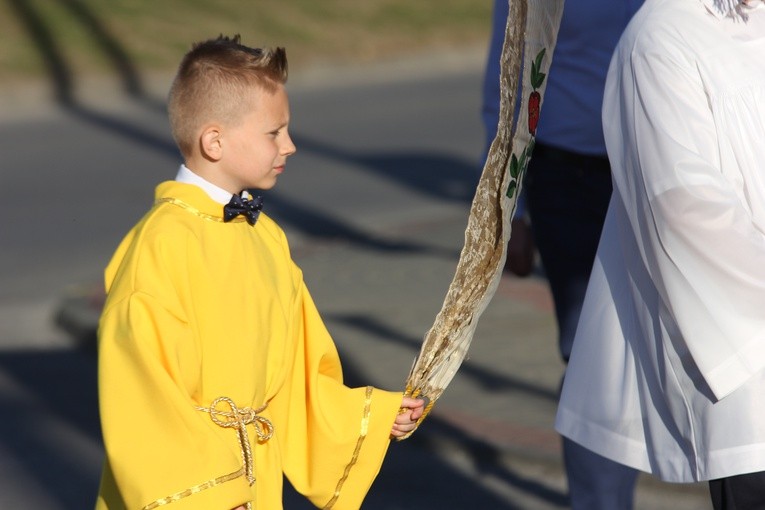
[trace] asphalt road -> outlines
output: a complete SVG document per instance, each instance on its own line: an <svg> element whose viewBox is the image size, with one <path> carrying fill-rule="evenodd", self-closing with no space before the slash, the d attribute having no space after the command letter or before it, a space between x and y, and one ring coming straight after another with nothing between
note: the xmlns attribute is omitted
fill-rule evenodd
<svg viewBox="0 0 765 510"><path fill-rule="evenodd" d="M150 205L155 183L173 177L181 160L170 137L162 99L168 81L154 80L154 92L136 96L121 95L110 82L84 90L81 99L63 107L49 107L43 97L22 97L31 109L28 115L13 102L23 102L0 90L0 112L10 110L14 115L0 114L0 237L0 342L4 347L59 344L53 333L24 321L39 319L41 303L48 305L71 286L100 280L100 272L121 236ZM469 69L456 73L447 65L428 73L426 64L417 69L392 65L387 68L335 73L334 78L314 71L304 78L295 69L290 87L293 137L298 148L276 190L268 194L268 210L290 234L295 245L302 237L351 237L362 243L366 227L453 202L458 209L467 203L478 167L483 135L479 117L480 85L480 54L462 60Z"/></svg>

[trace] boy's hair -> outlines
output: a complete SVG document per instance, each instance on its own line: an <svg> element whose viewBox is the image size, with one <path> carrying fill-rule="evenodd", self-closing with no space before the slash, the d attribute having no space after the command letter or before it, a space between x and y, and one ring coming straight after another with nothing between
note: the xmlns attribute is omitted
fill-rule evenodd
<svg viewBox="0 0 765 510"><path fill-rule="evenodd" d="M256 86L272 94L279 85L286 83L288 74L286 53L284 48L267 49L253 48L242 45L238 34L232 37L222 36L195 44L182 60L170 90L168 102L169 119L173 136L182 154L188 157L196 142L195 137L200 126L207 122L216 121L227 123L237 122L241 114L249 110L245 105Z"/></svg>

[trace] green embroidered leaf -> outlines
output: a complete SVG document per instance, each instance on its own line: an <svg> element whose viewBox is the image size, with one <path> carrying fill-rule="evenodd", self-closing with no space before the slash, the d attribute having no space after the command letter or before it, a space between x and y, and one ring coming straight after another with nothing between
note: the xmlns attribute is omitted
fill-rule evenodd
<svg viewBox="0 0 765 510"><path fill-rule="evenodd" d="M516 180L512 180L509 185L508 188L506 195L508 198L512 198L515 193L515 191L517 187L517 182Z"/></svg>
<svg viewBox="0 0 765 510"><path fill-rule="evenodd" d="M534 63L538 71L539 68L540 70L542 60L546 52L546 48L543 48L537 55Z"/></svg>
<svg viewBox="0 0 765 510"><path fill-rule="evenodd" d="M515 154L512 154L511 158L510 167L510 174L513 179L516 179L518 176L520 168L519 167L519 163L518 159Z"/></svg>
<svg viewBox="0 0 765 510"><path fill-rule="evenodd" d="M534 89L537 89L541 87L543 83L546 76L546 74L544 73L538 73L532 77L532 85Z"/></svg>
<svg viewBox="0 0 765 510"><path fill-rule="evenodd" d="M546 76L546 74L541 72L541 67L542 61L546 52L544 47L538 54L535 59L532 63L532 70L531 74L530 79L532 86L535 90L542 86L543 83Z"/></svg>

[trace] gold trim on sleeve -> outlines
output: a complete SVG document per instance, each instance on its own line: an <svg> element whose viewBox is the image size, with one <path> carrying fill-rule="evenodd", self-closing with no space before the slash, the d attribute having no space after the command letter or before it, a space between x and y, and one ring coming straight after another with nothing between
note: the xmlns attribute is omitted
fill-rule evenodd
<svg viewBox="0 0 765 510"><path fill-rule="evenodd" d="M245 468L241 467L238 471L216 478L169 496L157 500L145 506L142 510L152 510L158 507L172 503L184 498L221 484L235 479L245 475Z"/></svg>
<svg viewBox="0 0 765 510"><path fill-rule="evenodd" d="M327 504L323 508L323 510L331 510L334 505L337 501L340 495L343 486L349 475L351 470L356 463L358 459L361 448L368 432L370 414L373 388L372 386L367 386L364 411L361 423L360 437L358 438L357 443L350 462L346 467L343 475L338 482L333 496Z"/></svg>

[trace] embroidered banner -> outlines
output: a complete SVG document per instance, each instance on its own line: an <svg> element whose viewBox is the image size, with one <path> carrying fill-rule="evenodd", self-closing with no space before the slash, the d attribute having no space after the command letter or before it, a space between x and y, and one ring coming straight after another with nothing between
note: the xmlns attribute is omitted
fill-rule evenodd
<svg viewBox="0 0 765 510"><path fill-rule="evenodd" d="M506 256L506 247L511 234L510 225L526 169L532 155L536 131L546 84L546 78L552 57L564 4L563 0L509 0L509 13L501 56L500 113L497 134L491 146L472 204L465 234L465 241L453 280L447 292L442 308L424 339L421 350L413 365L406 382L406 395L427 397L430 401L423 419L451 381L466 355L479 319L495 292L500 280Z"/></svg>

